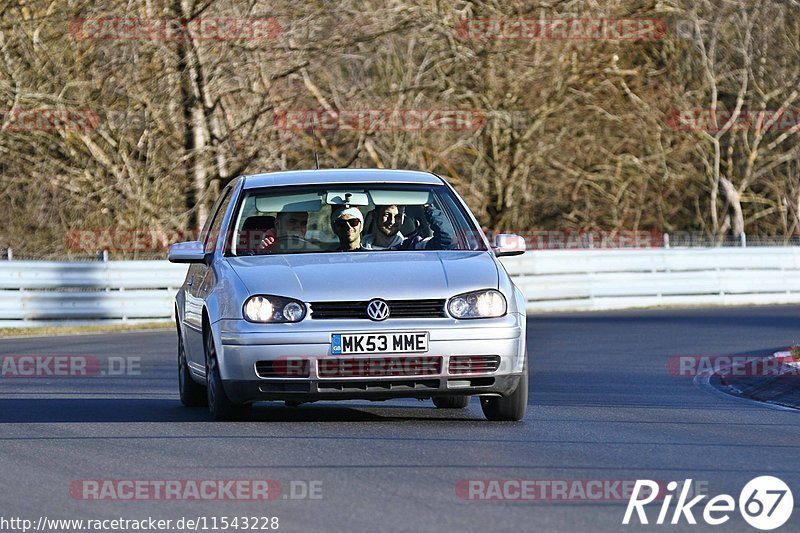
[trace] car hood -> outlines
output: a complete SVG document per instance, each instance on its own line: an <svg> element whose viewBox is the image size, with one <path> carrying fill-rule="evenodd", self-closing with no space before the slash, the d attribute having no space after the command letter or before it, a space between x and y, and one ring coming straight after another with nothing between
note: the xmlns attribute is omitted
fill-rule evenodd
<svg viewBox="0 0 800 533"><path fill-rule="evenodd" d="M446 298L460 293L483 288L498 288L499 274L495 261L490 252L472 251L391 251L380 252L291 254L267 256L228 257L229 263L251 294L271 294L295 298L304 301L334 301L365 300L373 298L404 299Z"/></svg>

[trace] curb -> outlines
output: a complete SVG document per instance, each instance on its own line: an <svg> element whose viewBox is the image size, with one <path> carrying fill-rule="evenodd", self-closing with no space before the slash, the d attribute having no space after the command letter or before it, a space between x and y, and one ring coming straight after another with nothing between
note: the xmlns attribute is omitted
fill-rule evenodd
<svg viewBox="0 0 800 533"><path fill-rule="evenodd" d="M759 362L763 368L777 365L778 371L773 373L767 372L763 375L735 375L735 366L724 367L709 377L708 383L719 391L745 399L796 410L800 410L800 362L793 359L790 351L779 351Z"/></svg>

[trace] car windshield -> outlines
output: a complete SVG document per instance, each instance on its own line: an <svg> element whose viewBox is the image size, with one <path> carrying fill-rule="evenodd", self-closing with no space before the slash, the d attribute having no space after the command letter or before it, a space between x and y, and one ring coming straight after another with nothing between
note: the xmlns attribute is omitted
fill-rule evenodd
<svg viewBox="0 0 800 533"><path fill-rule="evenodd" d="M227 243L225 254L235 256L309 253L334 253L344 251L379 252L403 250L487 250L482 235L472 222L465 209L449 188L442 185L383 184L294 186L247 190L234 213L232 237Z"/></svg>

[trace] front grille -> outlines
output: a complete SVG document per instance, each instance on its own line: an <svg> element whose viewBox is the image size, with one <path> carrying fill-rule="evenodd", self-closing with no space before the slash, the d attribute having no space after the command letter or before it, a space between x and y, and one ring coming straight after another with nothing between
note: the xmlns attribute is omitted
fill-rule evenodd
<svg viewBox="0 0 800 533"><path fill-rule="evenodd" d="M441 373L442 365L442 356L426 356L389 357L349 358L318 359L318 374L320 378L373 377L386 377L435 375Z"/></svg>
<svg viewBox="0 0 800 533"><path fill-rule="evenodd" d="M500 362L500 357L496 355L466 355L464 356L451 356L449 360L449 365L448 369L450 374L473 374L490 373L494 372L499 368Z"/></svg>
<svg viewBox="0 0 800 533"><path fill-rule="evenodd" d="M445 299L423 299L421 300L386 300L389 307L389 318L440 318L445 317ZM368 319L367 310L368 301L348 301L344 302L316 302L310 303L311 319Z"/></svg>
<svg viewBox="0 0 800 533"><path fill-rule="evenodd" d="M265 378L307 378L310 374L310 360L306 358L289 357L270 361L257 361L255 365L255 370L258 377Z"/></svg>

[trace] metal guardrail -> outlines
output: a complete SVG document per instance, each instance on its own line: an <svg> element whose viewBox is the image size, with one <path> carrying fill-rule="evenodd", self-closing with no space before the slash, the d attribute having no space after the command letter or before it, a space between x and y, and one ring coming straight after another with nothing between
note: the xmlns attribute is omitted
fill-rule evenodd
<svg viewBox="0 0 800 533"><path fill-rule="evenodd" d="M581 310L603 310L670 305L734 305L800 303L800 249L793 247L762 247L754 248L662 249L539 251L501 260L526 296L528 311Z"/></svg>
<svg viewBox="0 0 800 533"><path fill-rule="evenodd" d="M0 327L49 325L66 321L73 322L97 321L131 323L169 319L172 315L174 294L183 282L187 267L163 261L113 261L81 262L15 261L1 261L0 266Z"/></svg>
<svg viewBox="0 0 800 533"><path fill-rule="evenodd" d="M800 247L761 247L753 248L583 250L557 250L531 251L522 256L503 258L502 262L525 294L529 311L602 310L671 305L711 305L800 303ZM170 319L174 294L182 283L187 267L162 261L51 262L39 261L1 261L0 266L0 326L31 326L64 322L89 321L137 322Z"/></svg>

